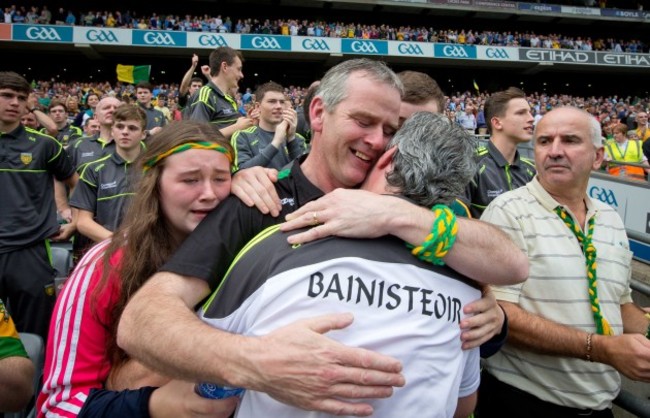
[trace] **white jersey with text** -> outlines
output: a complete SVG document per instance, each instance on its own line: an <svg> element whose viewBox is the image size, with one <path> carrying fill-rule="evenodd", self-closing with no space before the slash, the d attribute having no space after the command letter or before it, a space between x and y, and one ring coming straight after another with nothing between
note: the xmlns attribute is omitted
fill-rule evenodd
<svg viewBox="0 0 650 418"><path fill-rule="evenodd" d="M464 318L463 306L481 297L480 292L465 278L447 267L436 267L420 261L409 253L403 242L391 236L372 240L353 240L333 237L297 246L287 245L287 234L278 232L276 226L265 230L241 252L221 285L205 305L201 313L202 319L217 328L250 336L261 336L298 320L334 312L351 312L354 316L354 323L346 329L331 332L326 335L348 346L361 347L397 358L402 362L406 385L397 389L389 399L369 400L375 411L372 417L452 417L459 397L468 396L477 390L479 382L479 350L461 351L459 321ZM237 418L267 416L312 418L329 416L318 412L309 412L279 403L264 393L246 391L237 410Z"/></svg>

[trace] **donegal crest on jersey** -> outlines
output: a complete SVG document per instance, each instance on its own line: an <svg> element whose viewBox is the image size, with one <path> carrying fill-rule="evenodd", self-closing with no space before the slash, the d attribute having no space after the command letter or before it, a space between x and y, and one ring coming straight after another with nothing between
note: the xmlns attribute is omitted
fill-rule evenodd
<svg viewBox="0 0 650 418"><path fill-rule="evenodd" d="M32 153L21 153L20 155L20 159L23 164L25 165L29 165L32 161L33 160Z"/></svg>

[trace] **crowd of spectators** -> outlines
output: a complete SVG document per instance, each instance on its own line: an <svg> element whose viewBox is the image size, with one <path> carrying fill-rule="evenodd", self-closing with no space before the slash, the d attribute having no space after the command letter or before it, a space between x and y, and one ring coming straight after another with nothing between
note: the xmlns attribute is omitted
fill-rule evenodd
<svg viewBox="0 0 650 418"><path fill-rule="evenodd" d="M611 136L611 127L619 123L627 123L631 131L635 128L634 119L629 116L639 111L650 109L650 97L591 96L587 97L576 96L569 94L559 94L534 92L528 94L527 99L531 106L537 120L548 111L557 107L570 105L585 109L601 122L604 136ZM69 83L49 81L33 81L34 91L42 108L46 109L52 99L65 102L72 118L83 110L86 98L91 91L101 96L115 96L126 102L135 102L135 86L126 83L94 82L73 82ZM447 96L444 112L451 120L461 123L467 105L471 107L476 120L476 133L481 134L485 133L485 119L481 116L485 102L490 92L456 91ZM172 119L181 120L181 113L178 105L179 83L155 85L153 90L154 102L159 108L166 108L170 111L163 110ZM285 86L285 92L296 109L301 108L308 86ZM243 115L246 111L246 105L254 99L254 90L238 91L234 96Z"/></svg>
<svg viewBox="0 0 650 418"><path fill-rule="evenodd" d="M647 112L650 108L650 97L622 97L616 96L584 97L567 94L549 94L535 92L526 96L535 117L535 124L546 113L555 108L565 106L573 106L584 109L595 117L601 124L603 136L609 139L613 138L613 127L622 123L628 125L629 135L631 139L635 134L634 130L637 129L636 113ZM461 123L465 118L465 110L469 105L476 119L476 133L485 134L487 125L483 113L484 105L489 93L476 94L468 92L458 92L447 98L445 112L451 120Z"/></svg>
<svg viewBox="0 0 650 418"><path fill-rule="evenodd" d="M5 7L4 18L5 23L20 23L74 25L100 27L152 29L208 32L221 33L253 33L300 36L371 39L426 42L454 43L472 45L487 45L560 49L607 51L637 53L648 52L650 46L638 39L616 39L612 37L584 36L568 36L557 33L538 34L532 31L502 31L463 29L435 29L431 26L393 26L385 24L367 24L344 22L326 22L321 20L295 19L258 19L252 18L232 19L227 16L219 16L164 15L155 13L145 16L129 11L124 12L92 11L78 13L60 8L52 12L46 6L40 7L15 6Z"/></svg>

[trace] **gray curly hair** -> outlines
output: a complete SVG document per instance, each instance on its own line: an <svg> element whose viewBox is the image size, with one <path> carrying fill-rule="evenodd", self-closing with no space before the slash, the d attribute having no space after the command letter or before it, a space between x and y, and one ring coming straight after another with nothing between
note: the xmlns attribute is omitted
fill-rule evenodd
<svg viewBox="0 0 650 418"><path fill-rule="evenodd" d="M460 127L450 122L445 116L426 112L417 112L408 119L391 140L386 149L396 147L397 150L393 157L393 169L385 176L389 185L400 190L402 195L413 200L420 206L431 207L436 204L449 204L457 197L461 195L476 171L475 154L475 144L473 138Z"/></svg>

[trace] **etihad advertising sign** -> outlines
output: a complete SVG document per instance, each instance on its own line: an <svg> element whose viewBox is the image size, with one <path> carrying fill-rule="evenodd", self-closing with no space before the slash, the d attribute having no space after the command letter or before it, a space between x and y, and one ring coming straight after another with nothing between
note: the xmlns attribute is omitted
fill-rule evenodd
<svg viewBox="0 0 650 418"><path fill-rule="evenodd" d="M556 49L541 49L519 48L519 60L522 61L547 62L551 62L571 64L596 64L595 52Z"/></svg>
<svg viewBox="0 0 650 418"><path fill-rule="evenodd" d="M548 62L570 64L586 64L597 65L620 66L650 67L650 54L615 53L613 52L597 52L556 49L542 49L518 48L519 61Z"/></svg>
<svg viewBox="0 0 650 418"><path fill-rule="evenodd" d="M596 53L597 63L603 65L626 66L650 67L650 54L615 53L611 52Z"/></svg>

